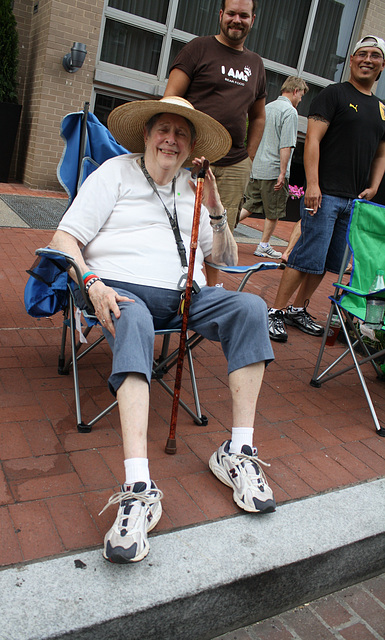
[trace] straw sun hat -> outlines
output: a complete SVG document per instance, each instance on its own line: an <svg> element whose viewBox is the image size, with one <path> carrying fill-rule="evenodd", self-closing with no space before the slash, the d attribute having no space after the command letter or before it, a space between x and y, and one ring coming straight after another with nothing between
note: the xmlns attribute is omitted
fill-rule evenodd
<svg viewBox="0 0 385 640"><path fill-rule="evenodd" d="M170 96L157 100L143 100L126 103L114 109L108 117L108 128L117 141L129 151L133 153L144 153L144 127L151 117L159 113L172 113L188 119L195 127L197 136L195 146L191 155L185 162L183 166L191 166L193 158L204 156L212 163L225 156L231 147L232 141L230 134L220 123L203 112L196 110L190 102L178 96Z"/></svg>

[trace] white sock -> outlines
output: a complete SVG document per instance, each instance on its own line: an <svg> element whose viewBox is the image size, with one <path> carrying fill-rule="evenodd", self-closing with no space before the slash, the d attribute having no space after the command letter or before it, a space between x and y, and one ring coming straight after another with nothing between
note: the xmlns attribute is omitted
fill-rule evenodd
<svg viewBox="0 0 385 640"><path fill-rule="evenodd" d="M145 482L148 488L150 488L151 482L150 480L148 458L130 458L124 460L125 471L126 475L125 482L126 485L131 485L137 482Z"/></svg>
<svg viewBox="0 0 385 640"><path fill-rule="evenodd" d="M297 307L291 306L291 311L296 313L297 312L301 311L305 308L303 307Z"/></svg>
<svg viewBox="0 0 385 640"><path fill-rule="evenodd" d="M260 242L260 246L264 248L267 248L269 246L269 242L265 243L267 242Z"/></svg>
<svg viewBox="0 0 385 640"><path fill-rule="evenodd" d="M253 446L253 436L254 428L234 428L233 426L232 431L231 440L229 450L230 453L241 453L242 446L245 445Z"/></svg>

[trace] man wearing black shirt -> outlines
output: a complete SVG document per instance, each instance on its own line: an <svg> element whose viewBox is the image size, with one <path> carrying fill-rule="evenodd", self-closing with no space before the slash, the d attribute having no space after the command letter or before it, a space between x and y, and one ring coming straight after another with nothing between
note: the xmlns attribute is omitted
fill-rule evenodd
<svg viewBox="0 0 385 640"><path fill-rule="evenodd" d="M374 36L366 36L356 44L350 59L350 77L348 82L327 86L313 101L310 108L304 154L304 163L307 185L304 199L301 203L301 235L289 257L273 307L269 309L269 331L271 339L284 342L288 338L285 325L292 325L311 335L323 335L323 327L315 323L306 308L312 295L319 285L326 271L338 274L344 253L346 234L353 198L370 200L375 196L385 171L385 105L371 93L371 89L385 66L385 41ZM290 297L298 290L293 306L287 307Z"/></svg>

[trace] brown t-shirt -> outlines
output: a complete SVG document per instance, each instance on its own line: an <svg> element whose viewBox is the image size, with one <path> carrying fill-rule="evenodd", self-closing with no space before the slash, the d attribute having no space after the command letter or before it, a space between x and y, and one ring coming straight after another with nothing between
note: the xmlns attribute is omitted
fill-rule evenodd
<svg viewBox="0 0 385 640"><path fill-rule="evenodd" d="M244 143L246 132L246 120L248 112L256 100L266 97L266 82L265 71L262 60L259 55L245 48L241 52L218 42L215 36L205 36L196 38L184 46L173 62L171 69L177 68L185 72L191 80L190 84L186 93L183 97L190 101L196 108L206 113L221 123L229 132L232 138L233 144L227 156L216 162L217 166L228 166L244 160L248 155Z"/></svg>

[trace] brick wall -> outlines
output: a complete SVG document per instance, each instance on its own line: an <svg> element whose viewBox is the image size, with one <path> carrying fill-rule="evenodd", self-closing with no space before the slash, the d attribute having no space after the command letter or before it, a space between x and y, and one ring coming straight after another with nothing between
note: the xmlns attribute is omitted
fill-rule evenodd
<svg viewBox="0 0 385 640"><path fill-rule="evenodd" d="M369 0L365 13L362 27L360 33L360 37L369 34L376 35L385 39L385 0Z"/></svg>
<svg viewBox="0 0 385 640"><path fill-rule="evenodd" d="M56 176L56 168L63 149L63 143L59 135L60 122L66 113L80 110L85 102L90 100L104 1L100 0L89 1L77 0L15 0L14 10L18 25L22 55L20 70L21 79L20 94L23 105L23 112L16 170L16 176L28 186L35 188L60 189ZM62 65L62 57L69 52L74 41L83 42L87 47L87 56L82 68L75 73L67 73ZM33 9L37 4L37 11Z"/></svg>

